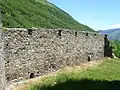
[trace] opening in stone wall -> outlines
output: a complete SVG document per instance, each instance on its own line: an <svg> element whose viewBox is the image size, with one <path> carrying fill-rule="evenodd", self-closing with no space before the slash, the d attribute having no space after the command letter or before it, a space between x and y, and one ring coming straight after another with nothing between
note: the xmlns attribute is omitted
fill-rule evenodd
<svg viewBox="0 0 120 90"><path fill-rule="evenodd" d="M6 62L9 63L9 61Z"/></svg>
<svg viewBox="0 0 120 90"><path fill-rule="evenodd" d="M10 79L9 77L6 78L8 82Z"/></svg>
<svg viewBox="0 0 120 90"><path fill-rule="evenodd" d="M8 46L8 43L5 45Z"/></svg>
<svg viewBox="0 0 120 90"><path fill-rule="evenodd" d="M86 36L88 36L88 33L86 33Z"/></svg>
<svg viewBox="0 0 120 90"><path fill-rule="evenodd" d="M28 29L28 34L31 35L32 35L32 29Z"/></svg>
<svg viewBox="0 0 120 90"><path fill-rule="evenodd" d="M96 36L96 34L93 35Z"/></svg>
<svg viewBox="0 0 120 90"><path fill-rule="evenodd" d="M30 79L35 77L34 73L31 73L30 75Z"/></svg>
<svg viewBox="0 0 120 90"><path fill-rule="evenodd" d="M88 56L88 62L92 61L91 60L90 56Z"/></svg>
<svg viewBox="0 0 120 90"><path fill-rule="evenodd" d="M61 30L58 30L58 36L61 36Z"/></svg>
<svg viewBox="0 0 120 90"><path fill-rule="evenodd" d="M77 32L76 30L75 35L77 38Z"/></svg>

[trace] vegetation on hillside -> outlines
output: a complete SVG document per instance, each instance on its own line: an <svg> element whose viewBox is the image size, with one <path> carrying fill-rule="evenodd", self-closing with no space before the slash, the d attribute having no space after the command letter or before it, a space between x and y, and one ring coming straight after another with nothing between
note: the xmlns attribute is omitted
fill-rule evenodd
<svg viewBox="0 0 120 90"><path fill-rule="evenodd" d="M2 10L2 22L4 27L20 27L25 28L36 27L41 28L39 27L46 28L60 28L80 30L89 31L94 31L94 30L85 25L79 23L75 20L68 14L64 11L54 5L46 0L0 0L0 7Z"/></svg>
<svg viewBox="0 0 120 90"><path fill-rule="evenodd" d="M113 51L115 55L116 56L120 58L120 41L114 40L111 41L111 46L113 47Z"/></svg>
<svg viewBox="0 0 120 90"><path fill-rule="evenodd" d="M96 67L92 67L86 70L81 72L82 71L75 71L67 73L65 72L61 73L56 76L46 77L48 78L43 78L42 83L35 85L31 86L31 89L29 90L120 90L120 76L119 78L120 70L120 60L118 59L110 59L112 60L108 59L110 60L105 60L103 63Z"/></svg>

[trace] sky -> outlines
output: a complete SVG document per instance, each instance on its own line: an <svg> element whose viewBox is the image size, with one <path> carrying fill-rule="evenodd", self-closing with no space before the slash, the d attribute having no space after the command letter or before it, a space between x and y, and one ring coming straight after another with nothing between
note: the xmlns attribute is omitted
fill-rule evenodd
<svg viewBox="0 0 120 90"><path fill-rule="evenodd" d="M87 25L95 30L103 30L115 28L120 28L120 0L47 0L49 1L56 5L60 8L62 9L71 15L74 19L83 24Z"/></svg>

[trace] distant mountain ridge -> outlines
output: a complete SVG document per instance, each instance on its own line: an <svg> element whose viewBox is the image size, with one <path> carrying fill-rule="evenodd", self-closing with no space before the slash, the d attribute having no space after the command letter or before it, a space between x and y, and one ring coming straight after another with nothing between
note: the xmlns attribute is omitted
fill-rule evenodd
<svg viewBox="0 0 120 90"><path fill-rule="evenodd" d="M109 39L112 40L119 40L120 42L120 28L116 28L114 29L102 30L100 30L96 31L102 34L107 34Z"/></svg>
<svg viewBox="0 0 120 90"><path fill-rule="evenodd" d="M13 28L11 27L25 28L29 28L33 27L40 28L61 28L75 30L87 31L91 31L94 32L94 30L86 25L81 24L78 22L67 13L59 8L53 4L49 2L46 0L0 0L0 7L2 10L2 22L4 27Z"/></svg>

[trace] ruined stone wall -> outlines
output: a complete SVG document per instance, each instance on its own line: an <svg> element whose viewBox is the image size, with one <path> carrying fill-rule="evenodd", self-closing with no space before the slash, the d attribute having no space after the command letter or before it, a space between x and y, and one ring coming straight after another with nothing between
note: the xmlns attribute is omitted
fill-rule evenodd
<svg viewBox="0 0 120 90"><path fill-rule="evenodd" d="M2 32L2 27L0 22L0 90L5 90L5 86L6 82L5 77L5 64L3 56L3 50L4 46L3 45Z"/></svg>
<svg viewBox="0 0 120 90"><path fill-rule="evenodd" d="M101 60L104 56L104 36L102 35L91 33L77 31L67 30L62 30L54 29L56 30L46 29L40 29L32 30L12 28L8 28L4 34L4 50L5 70L5 76L8 82L16 82L22 80L28 79L30 78L30 74L32 73L36 76L37 76L52 72L64 67L69 66L79 65L80 63L87 62L91 60Z"/></svg>

